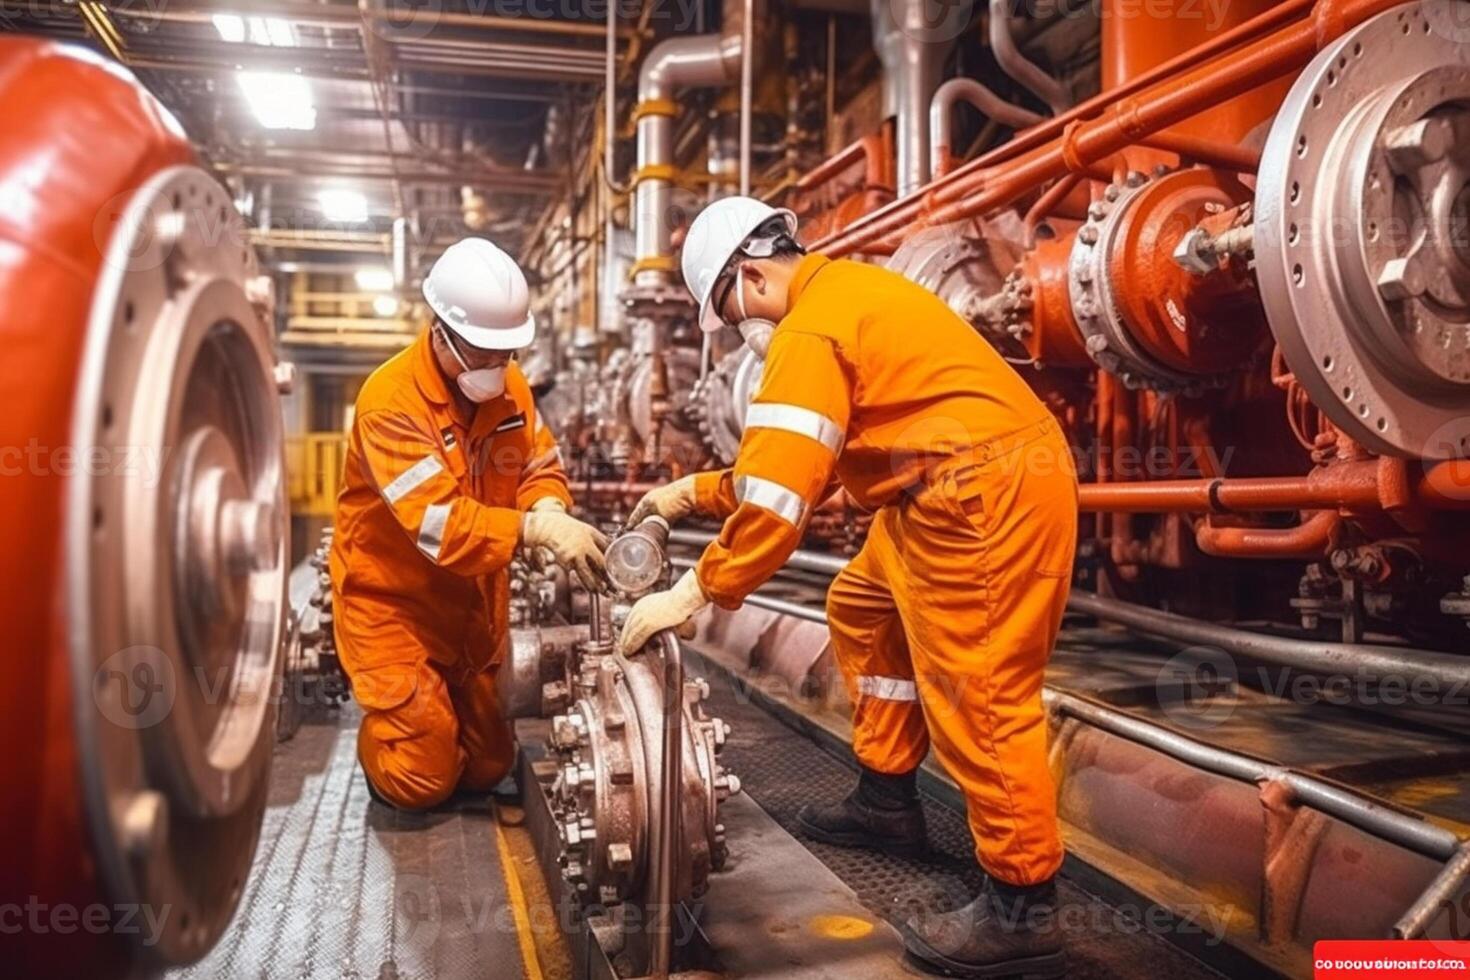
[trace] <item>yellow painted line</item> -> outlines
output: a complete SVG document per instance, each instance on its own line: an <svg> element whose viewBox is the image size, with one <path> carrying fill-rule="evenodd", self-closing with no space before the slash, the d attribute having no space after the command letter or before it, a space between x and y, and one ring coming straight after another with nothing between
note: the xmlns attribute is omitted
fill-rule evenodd
<svg viewBox="0 0 1470 980"><path fill-rule="evenodd" d="M527 980L544 980L531 926L523 887L515 865L515 857L509 846L500 823L498 806L496 807L494 824L497 848L504 876L508 899L517 930L517 936Z"/></svg>

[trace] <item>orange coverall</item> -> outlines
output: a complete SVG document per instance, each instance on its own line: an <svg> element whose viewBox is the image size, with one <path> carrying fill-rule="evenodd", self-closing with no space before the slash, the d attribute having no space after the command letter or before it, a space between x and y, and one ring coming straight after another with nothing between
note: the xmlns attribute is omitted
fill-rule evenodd
<svg viewBox="0 0 1470 980"><path fill-rule="evenodd" d="M426 335L374 372L359 394L337 511L331 562L337 643L342 662L365 714L358 736L359 757L373 786L389 801L407 808L432 807L458 788L489 789L505 775L513 759L512 740L495 698L495 669L502 654L508 611L508 566L518 543L522 512L544 496L571 503L554 436L539 420L529 387L514 362L507 369L505 395L480 405L471 420L460 417Z"/></svg>
<svg viewBox="0 0 1470 980"><path fill-rule="evenodd" d="M1071 452L1047 408L987 342L931 292L883 268L811 254L801 261L790 286L788 312L775 330L736 462L730 470L702 474L695 480L699 510L726 521L696 567L700 584L713 602L730 609L782 567L800 540L808 516L838 480L860 505L877 510L866 544L831 585L826 606L834 651L854 706L854 752L864 767L896 774L917 768L930 746L965 793L979 861L989 873L1011 884L1037 883L1056 873L1063 857L1047 755L1041 683L1067 599L1077 534L1077 483Z"/></svg>

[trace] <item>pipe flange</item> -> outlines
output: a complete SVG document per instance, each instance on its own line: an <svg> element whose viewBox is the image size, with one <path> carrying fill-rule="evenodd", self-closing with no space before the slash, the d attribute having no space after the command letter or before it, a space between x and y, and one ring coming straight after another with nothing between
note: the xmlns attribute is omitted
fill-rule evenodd
<svg viewBox="0 0 1470 980"><path fill-rule="evenodd" d="M1456 0L1423 0L1387 11L1362 24L1319 53L1294 84L1265 144L1257 189L1256 263L1268 319L1292 372L1329 419L1355 440L1377 453L1436 459L1470 456L1470 108L1470 48L1435 27L1453 17Z"/></svg>
<svg viewBox="0 0 1470 980"><path fill-rule="evenodd" d="M724 355L711 372L696 383L690 395L689 405L702 438L715 458L725 466L734 462L743 436L745 416L759 386L765 362L746 345Z"/></svg>
<svg viewBox="0 0 1470 980"><path fill-rule="evenodd" d="M1116 296L1109 264L1120 239L1123 215L1154 177L1137 171L1129 173L1121 184L1111 184L1090 207L1086 222L1077 230L1068 266L1068 284L1074 319L1083 336L1089 357L1103 370L1116 376L1128 389L1149 388L1166 392L1196 393L1223 380L1181 373L1167 366L1145 351L1133 338Z"/></svg>

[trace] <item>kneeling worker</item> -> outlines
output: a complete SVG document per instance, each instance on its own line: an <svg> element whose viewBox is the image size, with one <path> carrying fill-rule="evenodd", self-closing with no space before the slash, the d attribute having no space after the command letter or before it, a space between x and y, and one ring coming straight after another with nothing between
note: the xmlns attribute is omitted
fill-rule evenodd
<svg viewBox="0 0 1470 980"><path fill-rule="evenodd" d="M954 976L1063 974L1054 879L1063 858L1047 752L1041 683L1067 600L1077 532L1077 484L1069 447L1046 407L988 343L932 293L884 268L805 254L794 239L795 217L749 198L717 200L695 219L685 241L682 265L706 330L733 324L766 361L733 468L689 477L648 493L632 517L657 513L672 522L696 512L725 520L719 537L671 590L644 598L631 610L620 640L636 651L654 632L681 624L712 601L730 610L778 571L798 545L811 512L840 482L855 500L876 512L866 543L829 588L827 611L834 651L854 706L854 752L862 768L856 791L837 804L806 806L798 817L805 835L827 843L901 851L922 849L926 835L914 777L930 746L965 794L979 861L990 876L984 892L963 910L919 915L902 930L910 953Z"/></svg>
<svg viewBox="0 0 1470 980"><path fill-rule="evenodd" d="M337 512L331 564L338 650L364 715L358 738L359 760L378 799L401 808L433 807L458 790L487 791L506 774L513 760L512 737L496 703L495 676L508 618L508 566L518 546L548 549L590 588L602 587L604 535L565 513L571 501L554 436L538 417L533 395L511 355L531 342L535 332L524 274L509 256L487 240L470 237L449 247L433 266L422 291L437 320L428 332L369 376L358 397Z"/></svg>

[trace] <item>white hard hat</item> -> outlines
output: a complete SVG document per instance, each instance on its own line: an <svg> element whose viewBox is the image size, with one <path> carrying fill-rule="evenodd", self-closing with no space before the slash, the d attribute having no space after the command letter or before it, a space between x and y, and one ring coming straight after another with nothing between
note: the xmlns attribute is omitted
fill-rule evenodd
<svg viewBox="0 0 1470 980"><path fill-rule="evenodd" d="M510 256L488 240L470 236L453 244L435 262L423 284L423 295L435 314L457 335L472 347L487 350L517 350L530 344L535 334L534 318L529 309L529 288L523 272Z"/></svg>
<svg viewBox="0 0 1470 980"><path fill-rule="evenodd" d="M699 325L706 333L716 330L723 324L711 307L714 283L731 259L752 234L773 217L783 217L788 235L795 235L797 224L796 216L787 209L777 209L751 197L731 196L712 202L694 219L686 235L682 252L682 269L687 286L699 305Z"/></svg>

